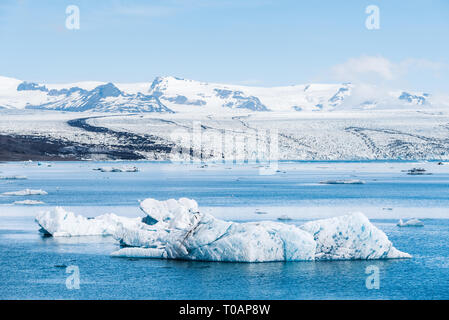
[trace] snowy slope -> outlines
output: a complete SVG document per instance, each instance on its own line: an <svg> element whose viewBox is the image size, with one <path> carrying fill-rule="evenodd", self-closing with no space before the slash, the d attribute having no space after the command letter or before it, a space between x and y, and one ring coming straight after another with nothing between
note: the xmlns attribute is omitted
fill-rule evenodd
<svg viewBox="0 0 449 320"><path fill-rule="evenodd" d="M369 88L348 83L338 84L310 84L268 88L209 83L170 77L158 77L151 83L130 83L118 84L95 82L81 82L69 84L41 84L23 81L11 78L0 77L0 108L15 109L43 109L81 112L85 111L98 112L116 112L133 113L137 112L188 113L200 112L214 114L230 111L260 112L273 111L277 112L328 111L347 109L365 109L416 106L427 107L432 105L432 96L426 93L403 91L383 91L371 86Z"/></svg>

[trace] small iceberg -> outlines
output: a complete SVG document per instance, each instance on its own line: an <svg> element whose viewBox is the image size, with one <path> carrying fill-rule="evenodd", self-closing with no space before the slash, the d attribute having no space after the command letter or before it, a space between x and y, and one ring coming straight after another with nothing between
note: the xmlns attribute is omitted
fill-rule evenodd
<svg viewBox="0 0 449 320"><path fill-rule="evenodd" d="M55 236L112 235L123 247L110 254L114 257L174 259L204 261L241 262L298 261L367 259L410 258L409 254L397 250L382 231L377 228L361 213L310 222L299 227L279 222L268 221L240 223L220 220L207 213L201 212L195 200L185 198L162 201L147 199L140 203L141 210L146 214L145 218L127 218L109 214L90 219L68 212L61 208L41 213L35 218L44 234Z"/></svg>
<svg viewBox="0 0 449 320"><path fill-rule="evenodd" d="M12 204L17 205L41 205L45 204L44 202L36 200L25 200L21 201L16 201Z"/></svg>
<svg viewBox="0 0 449 320"><path fill-rule="evenodd" d="M25 176L16 175L14 176L0 176L0 180L25 180L28 178Z"/></svg>
<svg viewBox="0 0 449 320"><path fill-rule="evenodd" d="M354 179L351 179L347 180L329 180L321 181L320 184L365 184L365 181L361 180Z"/></svg>
<svg viewBox="0 0 449 320"><path fill-rule="evenodd" d="M408 176L409 175L429 175L432 173L427 173L427 171L423 168L414 168L407 171Z"/></svg>
<svg viewBox="0 0 449 320"><path fill-rule="evenodd" d="M277 220L282 221L290 221L293 219L286 215L282 215L278 217Z"/></svg>
<svg viewBox="0 0 449 320"><path fill-rule="evenodd" d="M404 222L401 218L397 224L397 226L402 227L423 227L424 225L425 224L421 221L417 219L411 219L405 222Z"/></svg>
<svg viewBox="0 0 449 320"><path fill-rule="evenodd" d="M94 169L92 170L96 170L102 172L139 172L139 170L137 167L133 166L125 166L121 167L102 167Z"/></svg>
<svg viewBox="0 0 449 320"><path fill-rule="evenodd" d="M49 194L45 191L40 189L39 190L25 189L24 190L11 192L6 192L2 193L2 195L9 196L20 196L37 195L45 195Z"/></svg>

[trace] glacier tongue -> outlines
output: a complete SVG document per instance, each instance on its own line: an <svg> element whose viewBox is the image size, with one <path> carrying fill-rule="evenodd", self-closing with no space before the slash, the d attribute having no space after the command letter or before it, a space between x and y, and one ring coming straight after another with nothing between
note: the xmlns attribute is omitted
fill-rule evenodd
<svg viewBox="0 0 449 320"><path fill-rule="evenodd" d="M298 227L291 225L272 221L239 223L220 220L209 214L200 212L196 201L185 198L160 201L152 199L147 199L141 202L140 207L148 216L142 219L121 217L111 214L100 216L94 219L90 219L67 212L61 208L57 208L53 211L40 213L35 219L46 232L55 236L106 235L113 235L124 247L110 255L118 257L137 257L194 260L205 261L250 262L331 260L407 258L411 256L394 248L386 235L378 229L361 213L310 222Z"/></svg>

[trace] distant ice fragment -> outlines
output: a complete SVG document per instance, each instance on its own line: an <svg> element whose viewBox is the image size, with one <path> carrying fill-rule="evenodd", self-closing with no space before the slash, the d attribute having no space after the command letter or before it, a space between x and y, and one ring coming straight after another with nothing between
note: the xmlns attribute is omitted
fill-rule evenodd
<svg viewBox="0 0 449 320"><path fill-rule="evenodd" d="M21 201L16 201L12 204L17 205L40 205L45 204L44 202L36 200L25 200Z"/></svg>
<svg viewBox="0 0 449 320"><path fill-rule="evenodd" d="M414 168L407 171L408 176L409 175L429 175L432 173L427 173L427 171L423 168Z"/></svg>
<svg viewBox="0 0 449 320"><path fill-rule="evenodd" d="M351 180L329 180L321 181L320 184L365 184L365 181L361 180L353 179L349 179Z"/></svg>
<svg viewBox="0 0 449 320"><path fill-rule="evenodd" d="M49 194L45 191L40 189L39 190L25 189L24 190L11 192L6 192L2 193L2 195L9 196L20 196L37 195L45 195Z"/></svg>
<svg viewBox="0 0 449 320"><path fill-rule="evenodd" d="M284 221L289 221L293 219L286 215L282 215L278 217L277 220Z"/></svg>
<svg viewBox="0 0 449 320"><path fill-rule="evenodd" d="M27 178L26 176L16 175L14 176L0 176L0 180L26 180Z"/></svg>
<svg viewBox="0 0 449 320"><path fill-rule="evenodd" d="M95 170L103 172L137 172L139 171L137 167L133 166L125 166L121 167L102 167L95 169L93 170Z"/></svg>
<svg viewBox="0 0 449 320"><path fill-rule="evenodd" d="M397 226L402 227L423 227L424 225L425 224L421 221L417 219L411 219L405 222L404 222L401 218L397 224Z"/></svg>

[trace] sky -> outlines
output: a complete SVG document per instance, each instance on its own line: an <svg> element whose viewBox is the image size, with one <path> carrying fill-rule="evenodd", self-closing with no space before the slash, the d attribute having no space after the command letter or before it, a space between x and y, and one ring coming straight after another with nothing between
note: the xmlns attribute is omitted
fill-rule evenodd
<svg viewBox="0 0 449 320"><path fill-rule="evenodd" d="M85 0L0 0L0 75L30 81L46 83L59 83L89 80L119 82L150 82L157 76L172 76L203 81L258 86L274 86L311 83L360 82L430 92L449 92L449 0L325 0L319 1L277 0ZM79 30L66 28L67 8L70 4L79 7ZM370 15L366 10L372 4L379 8L379 29L368 29L365 22Z"/></svg>

